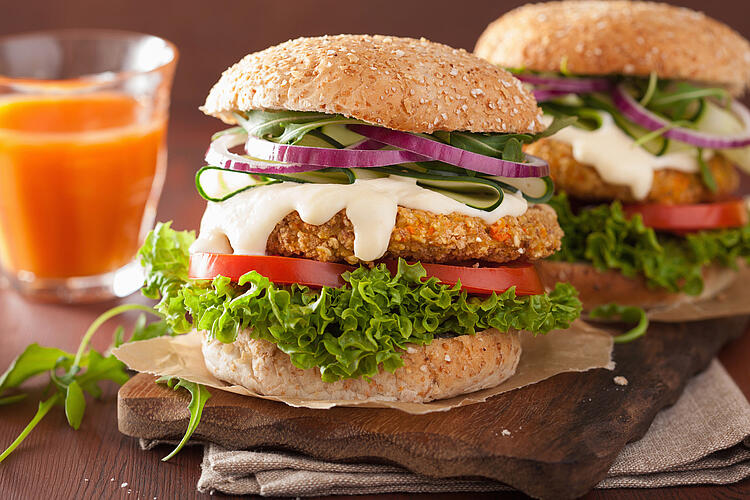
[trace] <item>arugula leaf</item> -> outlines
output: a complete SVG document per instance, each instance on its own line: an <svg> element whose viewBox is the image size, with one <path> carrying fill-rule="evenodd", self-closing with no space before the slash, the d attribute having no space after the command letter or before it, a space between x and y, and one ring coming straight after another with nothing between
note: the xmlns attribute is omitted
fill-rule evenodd
<svg viewBox="0 0 750 500"><path fill-rule="evenodd" d="M192 435L197 428L201 419L203 410L207 401L212 396L205 386L181 378L167 377L162 377L157 380L157 383L166 383L167 386L175 390L183 388L189 391L191 398L188 408L190 415L190 419L185 434L180 442L174 450L162 459L162 461L167 461L177 454L189 440Z"/></svg>
<svg viewBox="0 0 750 500"><path fill-rule="evenodd" d="M644 309L632 306L623 306L616 304L606 304L593 309L589 314L590 318L601 319L612 319L617 318L626 323L636 323L633 328L622 334L614 337L613 341L616 343L626 343L636 339L642 336L647 332L649 321Z"/></svg>
<svg viewBox="0 0 750 500"><path fill-rule="evenodd" d="M284 130L282 134L277 139L278 142L285 144L295 144L301 140L306 134L327 125L339 125L364 123L358 120L345 118L338 115L329 115L325 118L316 120L311 122L299 123L288 123L283 126Z"/></svg>
<svg viewBox="0 0 750 500"><path fill-rule="evenodd" d="M168 325L165 321L158 321L147 323L145 314L141 314L137 319L130 337L127 342L132 342L146 340L172 334ZM113 343L113 347L118 347L125 342L124 337L125 329L121 326L115 330Z"/></svg>
<svg viewBox="0 0 750 500"><path fill-rule="evenodd" d="M580 261L590 263L599 270L616 269L627 277L643 276L650 288L662 288L674 292L682 292L692 295L699 295L703 289L702 270L704 266L715 263L728 267L736 267L738 258L743 258L750 263L750 224L737 228L692 233L683 237L662 233L658 233L644 225L640 216L626 217L619 202L585 209L576 214L572 211L566 195L562 193L555 196L548 202L557 212L559 223L565 234L560 251L549 259L573 262Z"/></svg>
<svg viewBox="0 0 750 500"><path fill-rule="evenodd" d="M31 432L36 426L51 409L53 406L61 401L61 392L56 392L55 394L45 401L40 403L36 413L32 419L8 448L0 454L0 463L12 453Z"/></svg>
<svg viewBox="0 0 750 500"><path fill-rule="evenodd" d="M76 380L74 380L67 386L64 404L65 412L67 420L70 426L77 430L80 426L86 406L85 400L82 389Z"/></svg>
<svg viewBox="0 0 750 500"><path fill-rule="evenodd" d="M512 329L520 329L540 333L567 326L580 315L581 305L576 297L577 293L570 285L560 283L552 293L532 296L516 296L514 288L486 298L471 297L459 287L440 284L436 278L425 279L426 273L420 263L410 265L401 259L396 275L392 275L383 264L372 268L361 267L342 276L346 284L342 287L314 290L304 286L277 286L256 272L246 273L236 284L220 276L211 281L186 281L178 288L169 282L161 292L161 299L173 305L176 314L166 319L172 328L183 328L183 318L191 317L188 327L209 331L211 336L225 343L234 341L238 333L252 325L252 336L272 342L289 355L292 363L303 370L319 366L322 380L331 382L347 378L373 377L380 367L393 372L402 365L401 353L411 344L428 345L436 336L472 334L492 327L504 332ZM163 230L151 240L153 245L173 248L176 244L163 238L180 239L185 237L170 229ZM172 325L172 317L182 318ZM182 257L187 263L187 251Z"/></svg>
<svg viewBox="0 0 750 500"><path fill-rule="evenodd" d="M253 110L243 114L235 113L234 115L242 128L250 135L267 138L280 136L284 131L284 127L290 124L297 124L311 122L333 116L325 113L316 113L293 111L271 111Z"/></svg>
<svg viewBox="0 0 750 500"><path fill-rule="evenodd" d="M555 117L553 123L545 130L536 134L498 134L463 132L443 132L439 137L447 138L450 145L469 151L487 156L513 161L520 162L524 160L521 144L528 144L549 136L570 125L576 123L578 117L572 116L564 117ZM512 148L506 153L506 148Z"/></svg>
<svg viewBox="0 0 750 500"><path fill-rule="evenodd" d="M23 400L29 395L23 393L11 396L0 398L0 406L5 405L7 405L22 401Z"/></svg>
<svg viewBox="0 0 750 500"><path fill-rule="evenodd" d="M0 376L0 394L7 389L16 387L28 379L43 372L51 370L55 368L57 361L61 358L72 357L72 355L58 348L44 347L40 346L36 343L32 343L14 360L2 376Z"/></svg>
<svg viewBox="0 0 750 500"><path fill-rule="evenodd" d="M111 309L96 318L84 335L75 355L56 348L43 347L31 343L0 378L0 392L8 388L16 387L29 378L48 371L54 393L48 400L41 402L38 411L29 424L14 441L0 456L0 463L21 443L55 404L63 402L67 420L70 426L77 430L80 426L86 407L84 391L96 397L102 395L98 383L103 380L112 380L120 385L129 379L124 365L112 355L105 357L93 349L87 350L90 340L102 324L116 315L133 310L140 310L161 317L157 311L149 307L137 304L124 304ZM130 341L172 333L163 320L146 326L144 317L139 318ZM0 399L0 405L13 403L26 398L25 393ZM115 334L114 344L122 343L125 330L118 328ZM169 287L168 280L161 280L164 286Z"/></svg>

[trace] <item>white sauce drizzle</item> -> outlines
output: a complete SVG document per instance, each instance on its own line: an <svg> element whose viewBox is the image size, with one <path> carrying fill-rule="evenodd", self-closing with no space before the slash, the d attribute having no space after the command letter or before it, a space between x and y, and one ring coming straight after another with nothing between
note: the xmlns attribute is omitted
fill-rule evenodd
<svg viewBox="0 0 750 500"><path fill-rule="evenodd" d="M569 144L572 148L574 158L579 162L592 166L606 183L628 186L636 199L645 199L651 189L655 170L668 169L691 173L700 171L695 150L679 151L657 156L650 153L636 144L634 140L618 127L609 113L599 111L602 121L601 127L592 131L581 129L573 126L565 127L551 138Z"/></svg>
<svg viewBox="0 0 750 500"><path fill-rule="evenodd" d="M364 261L376 260L385 255L396 220L397 206L423 210L438 214L458 213L483 219L486 223L492 224L504 216L519 216L525 214L528 204L520 193L505 193L503 202L491 212L474 209L439 193L418 186L415 179L392 176L369 180L360 179L349 185L333 184L303 184L287 182L248 189L223 202L209 202L201 223L199 238L192 245L190 251L260 255L264 255L268 237L278 223L291 212L297 211L304 222L316 225L325 223L341 210L346 210L347 217L351 220L355 236L354 255Z"/></svg>

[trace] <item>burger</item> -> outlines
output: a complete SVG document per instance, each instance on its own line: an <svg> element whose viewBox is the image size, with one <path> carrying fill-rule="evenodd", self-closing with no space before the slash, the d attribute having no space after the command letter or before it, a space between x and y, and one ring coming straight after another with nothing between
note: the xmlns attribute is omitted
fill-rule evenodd
<svg viewBox="0 0 750 500"><path fill-rule="evenodd" d="M750 259L750 229L746 204L735 194L739 185L738 167L750 172L750 112L736 100L750 81L750 44L727 26L696 11L657 3L616 1L588 1L530 4L509 12L488 26L476 44L475 54L501 67L508 68L531 87L547 118L563 116L577 117L576 124L526 147L526 151L548 160L558 193L551 201L565 234L560 251L539 265L544 284L568 281L580 291L585 310L609 303L647 308L715 296L736 278L738 259Z"/></svg>
<svg viewBox="0 0 750 500"><path fill-rule="evenodd" d="M202 111L231 125L214 136L196 180L197 191L208 201L198 237L161 224L150 234L139 256L148 273L144 294L161 300L157 306L175 332L198 331L206 366L218 378L260 394L319 400L380 400L424 402L496 386L514 373L522 351L519 337L567 328L582 308L571 285L563 284L546 293L531 261L551 256L559 248L562 235L554 210L542 203L552 195L548 164L523 152L521 147L554 131L545 127L533 96L511 74L462 50L422 40L395 37L342 35L292 40L247 56L225 71L208 96Z"/></svg>

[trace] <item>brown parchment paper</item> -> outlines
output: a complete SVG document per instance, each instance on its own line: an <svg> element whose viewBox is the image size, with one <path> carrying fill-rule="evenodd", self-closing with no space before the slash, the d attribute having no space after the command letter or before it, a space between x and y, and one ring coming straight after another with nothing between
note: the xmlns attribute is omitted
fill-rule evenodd
<svg viewBox="0 0 750 500"><path fill-rule="evenodd" d="M742 315L750 315L750 267L740 262L737 279L727 288L718 293L715 297L711 298L650 309L647 313L648 318L653 321L670 322L678 322L693 321Z"/></svg>
<svg viewBox="0 0 750 500"><path fill-rule="evenodd" d="M206 369L202 353L200 336L195 332L174 337L163 337L125 344L113 350L113 354L131 369L160 376L178 377L213 388L244 395L282 402L294 407L326 409L336 406L353 406L396 409L412 414L424 414L482 402L495 395L536 383L563 372L581 372L597 368L613 369L612 352L613 343L611 335L580 320L569 329L554 331L546 335L533 336L527 333L522 334L522 353L516 374L499 386L452 398L425 403L409 403L386 401L349 401L345 400L323 401L260 395L237 385L231 385L216 378Z"/></svg>

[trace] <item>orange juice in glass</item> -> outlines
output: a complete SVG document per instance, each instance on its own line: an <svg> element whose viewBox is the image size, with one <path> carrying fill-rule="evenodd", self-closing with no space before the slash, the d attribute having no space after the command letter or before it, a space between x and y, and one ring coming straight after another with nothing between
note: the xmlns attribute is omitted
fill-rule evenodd
<svg viewBox="0 0 750 500"><path fill-rule="evenodd" d="M33 33L0 38L0 265L9 282L19 291L32 297L67 302L87 301L127 295L140 286L140 273L133 259L147 231L151 228L166 169L165 139L170 90L177 54L173 44L156 37L125 32L90 30Z"/></svg>

